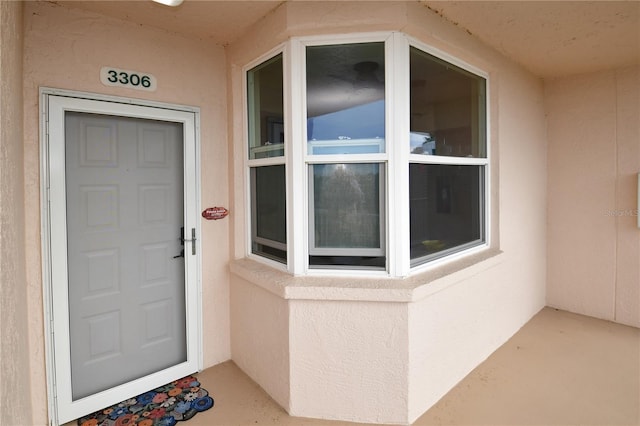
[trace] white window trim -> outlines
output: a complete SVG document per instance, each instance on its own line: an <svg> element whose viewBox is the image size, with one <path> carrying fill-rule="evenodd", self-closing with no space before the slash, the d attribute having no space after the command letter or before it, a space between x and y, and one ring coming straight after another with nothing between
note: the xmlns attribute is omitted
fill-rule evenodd
<svg viewBox="0 0 640 426"><path fill-rule="evenodd" d="M379 163L384 169L387 184L381 187L382 198L385 202L381 209L380 220L384 221L382 237L386 240L381 242L381 249L371 250L371 255L377 256L381 255L385 257L388 265L389 259L388 245L389 240L388 201L389 163L388 142L390 133L387 127L390 120L387 99L389 89L385 87L385 152L374 154L351 154L347 156L327 155L312 155L308 154L307 144L300 144L300 151L293 159L293 166L298 174L302 175L304 179L297 179L293 181L294 189L294 205L299 200L304 200L304 210L300 207L296 210L304 212L293 231L298 236L302 235L304 239L302 250L298 249L294 250L300 258L290 271L295 275L359 275L388 275L388 267L383 271L372 269L361 269L355 268L347 270L339 267L313 267L309 265L310 243L309 230L312 225L309 218L310 205L308 165L315 164L346 163ZM322 46L338 44L367 43L385 43L385 81L389 81L392 77L387 66L389 55L388 41L393 33L385 32L316 36L295 38L291 40L293 51L297 52L297 62L293 60L292 69L300 69L300 77L292 82L300 85L300 96L291 100L295 110L300 112L298 119L299 126L295 140L306 141L307 130L306 67L306 48L312 46ZM344 250L336 250L337 255L349 252Z"/></svg>
<svg viewBox="0 0 640 426"><path fill-rule="evenodd" d="M490 184L491 168L491 144L489 127L490 119L490 80L487 72L441 50L426 44L414 38L404 35L407 45L404 49L407 55L407 64L409 60L409 48L413 47L485 79L485 146L486 158L481 158L434 156L429 156L407 153L408 164L412 163L454 165L477 165L484 166L483 193L482 222L484 242L476 244L472 242L453 248L452 253L437 257L422 264L411 266L411 261L408 251L405 257L409 270L409 276L434 269L446 264L488 249L491 245L492 226L491 209L491 188ZM407 209L407 218L409 213L408 200L405 205ZM472 245L468 248L463 248L467 245Z"/></svg>
<svg viewBox="0 0 640 426"><path fill-rule="evenodd" d="M385 182L387 181L385 168L387 162L364 162L360 161L352 164L375 164L379 166L379 177L381 192L378 202L379 206L381 228L379 231L380 247L376 248L332 248L316 247L315 242L313 229L315 229L315 224L313 215L309 213L315 210L313 199L313 180L311 167L308 167L308 175L309 189L307 192L309 209L307 216L309 222L308 237L310 243L308 248L309 252L309 256L370 256L375 257L386 256L386 221L385 216L386 204L385 193L386 195ZM322 266L314 265L314 269L335 269L328 266ZM322 164L329 164L338 162L333 155L334 160L328 163L319 163ZM316 162L307 165L319 164ZM340 163L344 163L343 159Z"/></svg>
<svg viewBox="0 0 640 426"><path fill-rule="evenodd" d="M245 193L245 256L296 275L328 275L405 277L426 271L488 249L491 245L491 146L489 126L490 120L490 80L487 72L447 53L400 32L373 32L301 37L294 37L248 64L242 70L243 92L243 186ZM308 155L306 145L298 142L306 140L306 47L339 44L385 42L385 154L350 154L348 158L331 155ZM310 164L345 163L377 162L385 167L386 185L384 190L385 252L387 267L385 271L374 270L309 268L309 185L308 168ZM410 154L404 143L387 143L392 140L400 140L410 133L409 116L410 83L409 57L410 47L414 47L485 79L485 104L486 158L447 157ZM484 165L484 198L482 210L483 243L458 250L448 255L412 267L408 242L410 238L409 215L409 176L408 167L409 163L471 165ZM246 78L247 71L279 54L283 55L284 126L285 130L284 157L249 160L248 143L247 85ZM287 265L251 253L251 201L249 167L277 164L286 164Z"/></svg>
<svg viewBox="0 0 640 426"><path fill-rule="evenodd" d="M409 153L407 140L405 144L401 143L395 143L389 144L388 196L387 210L388 214L387 240L389 249L388 256L388 274L393 277L407 277L410 273L410 248L408 243L410 239L409 202ZM410 87L409 44L406 36L398 32L394 32L390 41L387 45L389 62L388 70L389 74L386 96L388 100L387 111L387 131L390 135L400 135L400 141L404 137L408 139L410 132ZM390 136L390 140L396 137Z"/></svg>
<svg viewBox="0 0 640 426"><path fill-rule="evenodd" d="M287 70L289 67L286 62L288 47L286 43L274 48L242 67L242 137L243 143L242 156L242 187L244 191L244 217L243 236L245 256L259 262L264 263L276 269L287 270L287 266L275 260L256 254L252 253L253 223L252 210L251 167L257 167L279 165L285 165L285 170L288 170L289 145L287 142L290 137L290 130L286 127L288 123L286 110L289 103ZM280 54L283 58L283 89L285 137L284 150L284 156L278 157L270 157L255 159L249 159L249 114L247 101L249 92L247 81L247 74L252 69ZM289 237L289 220L291 213L287 202L287 265L290 261L291 248ZM287 191L287 200L291 200L288 190L289 186L288 172L285 176Z"/></svg>

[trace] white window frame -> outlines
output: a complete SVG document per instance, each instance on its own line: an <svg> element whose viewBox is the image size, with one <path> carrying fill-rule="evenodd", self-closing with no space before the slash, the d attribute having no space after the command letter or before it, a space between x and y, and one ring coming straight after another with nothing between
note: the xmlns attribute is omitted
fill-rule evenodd
<svg viewBox="0 0 640 426"><path fill-rule="evenodd" d="M267 241L255 235L253 214L254 196L252 189L252 182L251 169L266 166L285 165L286 200L292 200L289 193L289 177L287 172L289 168L288 151L288 140L290 140L290 131L286 127L289 122L287 110L290 97L288 93L287 75L289 67L286 62L287 45L283 44L273 49L247 64L242 69L243 107L243 174L244 180L243 185L245 189L245 238L246 256L255 260L266 263L277 269L288 269L287 266L290 262L291 245L289 240L290 232L289 220L291 212L288 206L292 203L287 202L287 243L283 245L279 242ZM285 135L284 156L258 158L250 159L249 135L250 117L248 104L249 90L247 79L248 72L254 68L272 59L278 55L282 55L283 63L283 98ZM256 254L252 252L253 241L287 252L287 264Z"/></svg>
<svg viewBox="0 0 640 426"><path fill-rule="evenodd" d="M308 248L310 256L368 256L375 257L386 256L386 222L385 218L386 202L386 171L385 173L386 163L372 162L351 162L337 161L335 158L330 161L320 163L316 162L308 164L308 196L309 210L307 214L309 224L308 229L309 246ZM380 190L378 204L379 204L380 220L379 238L380 244L379 248L358 248L316 247L314 236L315 225L313 212L315 211L314 200L314 192L312 166L316 164L326 165L327 164L339 164L375 164L379 166L379 186ZM319 267L314 265L313 270ZM328 268L323 265L322 269Z"/></svg>
<svg viewBox="0 0 640 426"><path fill-rule="evenodd" d="M490 210L491 206L490 113L489 107L490 81L488 73L459 59L400 32L374 32L302 37L293 38L243 67L243 109L245 200L247 204L245 222L246 256L296 275L348 275L404 277L424 271L486 249L490 246L491 226ZM385 152L372 154L326 155L311 155L307 153L306 86L306 46L385 42ZM309 165L330 163L379 163L384 170L385 183L381 195L384 204L381 208L381 218L384 222L383 242L386 270L330 268L314 268L309 265L311 223L308 212L311 206L309 187ZM410 133L410 81L409 58L410 47L414 47L485 79L485 102L486 158L449 157L410 154L407 143L397 143L408 138ZM409 195L409 163L433 164L480 165L484 170L481 218L484 241L478 244L463 245L452 249L452 253L412 267L410 258ZM249 160L248 144L247 71L279 54L283 55L284 125L285 131L284 156ZM287 207L287 265L251 253L251 212L250 167L285 164Z"/></svg>
<svg viewBox="0 0 640 426"><path fill-rule="evenodd" d="M249 178L251 182L250 190L251 194L251 235L252 243L254 242L283 251L287 251L287 247L286 243L282 243L277 241L262 237L257 235L257 218L255 214L255 206L257 198L255 180L257 179L251 173ZM260 168L258 167L251 167L251 169L256 168ZM286 165L282 165L285 167L285 171L286 169Z"/></svg>
<svg viewBox="0 0 640 426"><path fill-rule="evenodd" d="M481 228L484 241L478 242L469 242L435 254L432 259L424 263L411 266L411 261L408 251L405 260L408 264L408 273L418 273L458 259L485 249L490 246L491 222L489 214L491 202L490 197L490 132L488 131L490 120L489 101L490 81L488 73L440 50L410 37L406 37L407 43L406 52L408 65L410 48L413 47L485 79L485 148L486 156L482 158L473 157L433 156L408 153L408 149L403 150L407 153L407 174L406 189L409 185L408 174L408 164L460 165L470 165L483 166L484 176L480 183L483 190L482 206L480 212ZM409 202L408 197L405 204L407 219L409 216ZM405 242L410 240L410 234L407 235ZM405 244L409 251L409 245Z"/></svg>
<svg viewBox="0 0 640 426"><path fill-rule="evenodd" d="M292 52L298 54L293 59L295 69L300 69L300 79L291 84L299 84L301 96L291 100L295 110L300 111L300 126L294 139L299 141L300 151L292 161L297 173L304 176L304 180L296 180L297 186L294 190L294 195L298 197L292 204L296 204L301 198L305 202L304 210L300 207L298 211L304 211L302 228L297 228L299 234L303 234L304 240L303 250L294 250L302 254L293 267L291 272L295 274L316 275L344 274L355 275L388 275L390 257L388 251L389 232L388 207L389 146L388 142L390 133L387 127L390 121L390 108L388 103L389 87L385 84L385 135L384 140L385 152L379 153L336 155L316 155L308 153L307 141L306 57L306 48L313 46L324 46L340 44L373 43L384 43L385 58L385 83L391 81L393 77L388 66L390 50L388 41L394 34L387 32L305 37L292 39ZM310 166L316 164L334 164L337 163L351 164L368 163L377 163L385 180L380 187L380 199L382 203L380 210L381 232L381 247L377 249L324 249L312 248L311 234L313 230L310 216L311 206ZM340 266L333 268L329 266L318 267L309 265L309 255L345 255L384 256L387 266L384 270L360 268L346 269Z"/></svg>

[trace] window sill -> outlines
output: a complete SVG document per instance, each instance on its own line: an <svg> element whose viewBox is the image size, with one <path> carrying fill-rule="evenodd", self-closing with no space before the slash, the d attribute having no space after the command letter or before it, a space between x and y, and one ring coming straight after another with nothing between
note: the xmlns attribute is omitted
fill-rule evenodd
<svg viewBox="0 0 640 426"><path fill-rule="evenodd" d="M251 259L241 259L232 261L230 265L231 273L284 299L299 300L369 301L374 302L416 302L500 264L504 260L501 250L489 248L480 252L405 278L326 276L294 276Z"/></svg>

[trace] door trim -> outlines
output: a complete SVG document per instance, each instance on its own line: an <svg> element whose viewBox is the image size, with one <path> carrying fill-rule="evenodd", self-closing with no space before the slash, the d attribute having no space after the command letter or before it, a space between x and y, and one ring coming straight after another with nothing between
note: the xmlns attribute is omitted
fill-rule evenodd
<svg viewBox="0 0 640 426"><path fill-rule="evenodd" d="M201 267L200 191L200 109L195 107L48 88L40 88L40 124L41 228L45 346L49 424L56 425L67 422L192 373L202 370L203 359L202 348ZM196 256L185 256L185 287L187 338L187 361L133 381L73 402L71 395L68 306L66 295L68 291L66 264L66 228L64 214L64 164L55 161L57 154L51 154L61 144L51 143L52 138L64 137L64 111L96 113L127 117L152 119L182 123L184 131L184 220L186 229L196 228ZM64 243L64 262L59 261L60 242Z"/></svg>

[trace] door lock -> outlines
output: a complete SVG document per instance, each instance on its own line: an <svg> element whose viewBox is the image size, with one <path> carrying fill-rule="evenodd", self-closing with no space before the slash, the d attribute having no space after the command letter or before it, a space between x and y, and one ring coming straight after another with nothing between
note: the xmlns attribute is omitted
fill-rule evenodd
<svg viewBox="0 0 640 426"><path fill-rule="evenodd" d="M184 227L181 227L180 237L179 239L181 243L182 246L184 246L186 241L187 242L191 242L191 254L194 255L196 254L196 232L195 228L191 228L191 239L185 239L184 231ZM184 257L184 248L183 248L180 255L174 256L174 258L183 257Z"/></svg>

